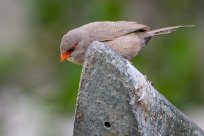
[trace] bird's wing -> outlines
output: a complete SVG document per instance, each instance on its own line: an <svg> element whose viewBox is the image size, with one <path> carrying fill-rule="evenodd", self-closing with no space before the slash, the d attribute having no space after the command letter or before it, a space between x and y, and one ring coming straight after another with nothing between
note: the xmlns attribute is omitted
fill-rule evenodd
<svg viewBox="0 0 204 136"><path fill-rule="evenodd" d="M111 40L122 35L123 35L137 31L145 31L149 30L149 27L145 25L136 23L137 22L119 21L114 22L108 21L103 21L101 22L96 22L87 24L81 27L83 31L87 35L88 35L93 39L91 40L104 41Z"/></svg>

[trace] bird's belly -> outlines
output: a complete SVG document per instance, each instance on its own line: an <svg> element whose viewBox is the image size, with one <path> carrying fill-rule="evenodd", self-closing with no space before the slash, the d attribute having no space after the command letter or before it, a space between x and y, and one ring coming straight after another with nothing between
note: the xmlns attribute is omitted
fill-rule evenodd
<svg viewBox="0 0 204 136"><path fill-rule="evenodd" d="M120 54L125 58L130 60L137 55L138 51L139 52L141 48L141 39L136 35L138 34L133 33L131 34L125 35L112 39L114 40L103 42L108 46L118 53Z"/></svg>

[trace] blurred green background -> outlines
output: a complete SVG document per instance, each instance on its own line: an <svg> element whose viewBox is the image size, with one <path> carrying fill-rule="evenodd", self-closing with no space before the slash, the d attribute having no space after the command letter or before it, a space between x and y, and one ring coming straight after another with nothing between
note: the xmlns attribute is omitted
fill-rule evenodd
<svg viewBox="0 0 204 136"><path fill-rule="evenodd" d="M69 30L87 23L95 21L110 20L123 20L136 21L150 26L152 29L166 26L194 24L197 27L191 28L183 29L168 35L153 38L149 43L139 54L133 61L134 66L140 70L148 79L154 83L155 88L182 111L187 111L199 107L203 107L204 101L204 48L203 44L204 40L204 13L204 0L161 0L163 1L156 0L152 1L144 0L85 0L7 0L1 0L0 3L0 98L0 135L10 136L14 135L16 136L19 129L12 133L7 128L11 128L15 122L22 124L22 121L27 117L28 119L23 122L24 125L32 124L30 118L36 117L32 120L39 120L36 124L42 121L47 128L37 134L40 136L53 135L67 135L62 126L66 128L67 124L63 120L73 116L77 94L81 70L81 66L73 64L69 62L61 63L59 47L62 36ZM21 133L21 136L24 134L28 136L35 134L29 132ZM52 127L56 129L54 134L51 132ZM56 128L54 124L59 124Z"/></svg>

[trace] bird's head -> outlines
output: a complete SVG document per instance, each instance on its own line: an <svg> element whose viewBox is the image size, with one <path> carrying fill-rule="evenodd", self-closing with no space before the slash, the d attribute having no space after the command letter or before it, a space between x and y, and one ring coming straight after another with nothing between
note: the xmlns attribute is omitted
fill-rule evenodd
<svg viewBox="0 0 204 136"><path fill-rule="evenodd" d="M78 34L74 31L69 31L68 33L63 36L60 47L61 57L61 62L66 61L64 60L69 60L73 59L74 56L73 55L75 51L76 47L77 48L79 41L80 43L80 38Z"/></svg>

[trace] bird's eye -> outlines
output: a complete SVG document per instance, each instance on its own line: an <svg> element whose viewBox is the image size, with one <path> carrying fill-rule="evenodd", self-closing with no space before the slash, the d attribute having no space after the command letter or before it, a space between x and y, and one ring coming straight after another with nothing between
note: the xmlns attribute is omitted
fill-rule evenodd
<svg viewBox="0 0 204 136"><path fill-rule="evenodd" d="M71 54L74 50L76 48L72 48L68 50L67 49L67 54Z"/></svg>
<svg viewBox="0 0 204 136"><path fill-rule="evenodd" d="M74 51L76 47L77 44L73 45L75 46L71 46L73 47L69 49L68 52L70 52L70 53Z"/></svg>
<svg viewBox="0 0 204 136"><path fill-rule="evenodd" d="M72 52L74 51L74 48L72 48L67 51Z"/></svg>
<svg viewBox="0 0 204 136"><path fill-rule="evenodd" d="M71 48L67 50L67 53L70 54L75 50L77 44L75 44L75 45L71 47Z"/></svg>

